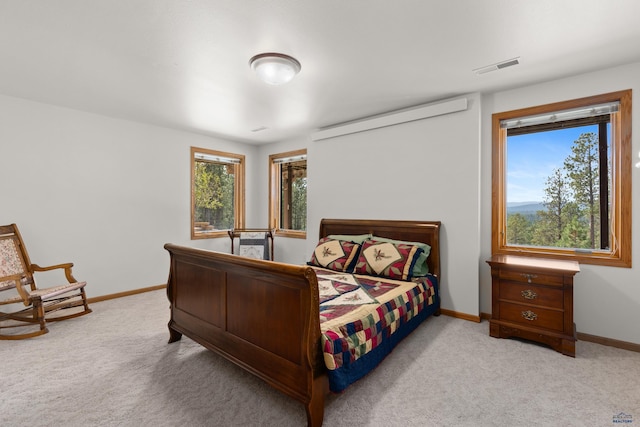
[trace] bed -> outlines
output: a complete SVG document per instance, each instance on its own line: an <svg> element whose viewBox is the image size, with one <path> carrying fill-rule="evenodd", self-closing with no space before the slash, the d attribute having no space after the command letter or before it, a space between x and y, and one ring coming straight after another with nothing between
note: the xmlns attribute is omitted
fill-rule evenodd
<svg viewBox="0 0 640 427"><path fill-rule="evenodd" d="M340 270L340 261L322 267L311 257L312 265L301 266L247 258L240 256L169 244L164 245L170 256L170 269L166 292L172 308L169 324L170 343L180 340L183 334L259 377L276 389L305 404L308 426L321 426L323 421L325 395L331 391L340 392L378 365L397 343L431 315L440 314L438 283L440 279L439 221L357 220L323 219L320 224L320 240L313 255L332 251L320 246L337 239L343 244L342 236L372 235L381 238L429 244L430 250L426 262L429 274L420 278L396 277L414 269L391 269L391 279L378 272L363 275L371 265L359 262L363 259L355 256L354 274ZM347 299L369 298L361 308L344 303ZM387 293L385 288L398 288L401 292ZM360 253L364 253L365 243L360 242ZM385 255L378 251L376 257Z"/></svg>

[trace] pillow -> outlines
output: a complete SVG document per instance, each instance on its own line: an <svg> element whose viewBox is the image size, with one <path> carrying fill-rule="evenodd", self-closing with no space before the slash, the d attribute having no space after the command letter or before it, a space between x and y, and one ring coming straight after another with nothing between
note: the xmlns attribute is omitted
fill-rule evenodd
<svg viewBox="0 0 640 427"><path fill-rule="evenodd" d="M365 241L371 239L372 235L370 234L363 234L359 235L328 235L327 237L331 239L341 240L353 242L360 244L361 244Z"/></svg>
<svg viewBox="0 0 640 427"><path fill-rule="evenodd" d="M423 249L416 245L404 244L395 244L391 242L386 242L374 240L368 240L363 243L360 253L353 272L357 274L385 277L398 280L410 280L413 276L413 269L417 260L424 251Z"/></svg>
<svg viewBox="0 0 640 427"><path fill-rule="evenodd" d="M404 241L392 239L376 236L372 236L371 238L378 241L385 242L389 242L395 244L399 244L414 245L419 247L423 249L423 251L420 255L414 266L412 273L412 277L426 276L429 272L427 261L431 248L428 244L421 242Z"/></svg>
<svg viewBox="0 0 640 427"><path fill-rule="evenodd" d="M312 255L311 259L307 264L321 267L341 272L351 272L354 264L358 257L360 245L353 242L325 237L319 241Z"/></svg>

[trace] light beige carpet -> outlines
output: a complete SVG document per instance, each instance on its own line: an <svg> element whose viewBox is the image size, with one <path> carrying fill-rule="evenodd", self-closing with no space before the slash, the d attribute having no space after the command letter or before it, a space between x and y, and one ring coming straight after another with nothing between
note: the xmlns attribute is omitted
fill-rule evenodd
<svg viewBox="0 0 640 427"><path fill-rule="evenodd" d="M0 341L1 378L0 387L0 426L302 426L307 423L303 405L272 389L263 382L185 337L179 343L167 344L168 303L163 290L92 304L94 312L84 317L50 324L50 334L24 341ZM577 357L573 359L544 347L514 340L489 338L487 321L479 324L444 316L427 320L412 334L373 372L340 395L327 397L324 426L616 426L614 418L621 413L631 417L630 427L640 423L640 354L586 342L577 342Z"/></svg>

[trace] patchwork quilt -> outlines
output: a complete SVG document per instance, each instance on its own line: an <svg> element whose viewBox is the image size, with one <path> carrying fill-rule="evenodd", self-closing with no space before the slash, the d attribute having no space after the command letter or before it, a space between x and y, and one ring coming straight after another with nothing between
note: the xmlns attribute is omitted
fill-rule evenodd
<svg viewBox="0 0 640 427"><path fill-rule="evenodd" d="M374 368L384 357L392 351L396 344L422 321L436 310L438 305L437 279L431 275L408 281L393 280L385 278L345 273L314 267L318 279L320 299L321 342L325 364L327 365L331 391L339 392Z"/></svg>

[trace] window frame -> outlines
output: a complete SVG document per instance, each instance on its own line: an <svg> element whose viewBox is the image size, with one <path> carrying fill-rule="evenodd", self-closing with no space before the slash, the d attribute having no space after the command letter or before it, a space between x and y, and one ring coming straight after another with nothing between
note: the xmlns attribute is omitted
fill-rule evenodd
<svg viewBox="0 0 640 427"><path fill-rule="evenodd" d="M269 222L270 226L274 231L276 236L280 236L294 238L306 239L307 232L299 230L291 230L282 228L280 223L281 189L282 185L281 178L279 171L279 163L276 163L276 160L296 156L307 155L307 148L269 155Z"/></svg>
<svg viewBox="0 0 640 427"><path fill-rule="evenodd" d="M191 239L194 240L224 237L228 237L228 230L220 230L203 233L196 233L195 228L195 176L196 152L213 156L240 160L238 164L234 164L235 169L234 186L234 228L244 228L245 218L245 156L238 154L219 151L198 147L191 147L190 151L191 187L191 195L190 199L191 205L190 211Z"/></svg>
<svg viewBox="0 0 640 427"><path fill-rule="evenodd" d="M631 242L632 221L631 208L632 162L631 132L632 124L632 89L532 107L492 114L492 229L491 236L492 254L505 254L571 260L589 264L630 268L632 263ZM616 242L610 251L595 251L590 253L573 249L525 246L509 246L506 241L506 226L507 222L506 203L506 150L507 130L500 127L501 121L537 115L554 113L559 111L601 104L615 101L620 101L619 112L612 116L611 125L612 130L611 153L611 230L612 239Z"/></svg>

